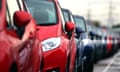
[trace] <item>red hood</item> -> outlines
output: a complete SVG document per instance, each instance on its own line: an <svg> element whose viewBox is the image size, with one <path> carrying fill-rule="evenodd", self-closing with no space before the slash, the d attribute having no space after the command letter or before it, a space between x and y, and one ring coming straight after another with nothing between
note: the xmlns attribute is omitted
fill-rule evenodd
<svg viewBox="0 0 120 72"><path fill-rule="evenodd" d="M56 37L61 35L61 25L59 24L55 25L47 26L37 26L37 37L38 37L40 41L42 41L49 38Z"/></svg>

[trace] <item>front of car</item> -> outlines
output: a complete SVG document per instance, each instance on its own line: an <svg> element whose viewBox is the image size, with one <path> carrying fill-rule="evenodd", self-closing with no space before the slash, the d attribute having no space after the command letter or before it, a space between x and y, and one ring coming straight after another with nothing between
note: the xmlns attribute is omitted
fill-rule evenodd
<svg viewBox="0 0 120 72"><path fill-rule="evenodd" d="M95 44L96 42L96 57L95 55L96 58L96 62L100 60L102 57L103 50L102 46L103 48L102 43L102 35L100 27L95 27L96 35L95 34L96 40Z"/></svg>
<svg viewBox="0 0 120 72"><path fill-rule="evenodd" d="M74 32L70 33L69 32L69 36L71 44L70 43L71 47L70 54L70 59L68 60L69 64L67 62L67 67L69 68L68 72L70 71L71 72L76 71L76 68L74 68L75 66L76 61L75 63L75 61L76 57L75 59L76 55L76 48L75 39ZM71 11L67 9L63 8L62 9L62 10L65 22L70 22L74 23L73 17ZM72 36L71 37L71 35L72 35Z"/></svg>
<svg viewBox="0 0 120 72"><path fill-rule="evenodd" d="M39 43L43 46L41 46L43 51L43 56L42 63L43 61L42 68L41 67L42 71L43 72L64 72L66 71L66 67L69 50L68 47L69 49L69 40L66 35L61 31L63 31L62 28L63 27L62 24L63 24L62 22L62 18L60 14L61 12L60 8L58 4L58 1L56 0L36 0L38 1L34 0L25 0L24 2L27 10L31 13L34 19L36 20L37 24L37 34L36 32L37 37L41 42Z"/></svg>
<svg viewBox="0 0 120 72"><path fill-rule="evenodd" d="M108 32L110 31L107 31L107 38L106 36L107 42L107 51L106 55L109 56L112 54L113 44L111 43L113 43L112 39L112 35Z"/></svg>
<svg viewBox="0 0 120 72"><path fill-rule="evenodd" d="M117 33L114 32L110 30L110 34L112 39L112 51L111 55L112 55L118 51L118 44L117 46L118 42L117 37Z"/></svg>
<svg viewBox="0 0 120 72"><path fill-rule="evenodd" d="M76 26L76 34L79 35L75 37L78 39L77 46L77 64L78 68L77 66L79 72L80 69L80 71L89 72L91 72L93 69L93 62L94 52L94 48L93 44L88 35L87 29L85 21L83 17L74 15L74 17L73 15Z"/></svg>
<svg viewBox="0 0 120 72"><path fill-rule="evenodd" d="M97 32L98 34L97 29L94 25L88 24L88 28L89 34L90 39L91 39L94 46L94 63L97 63L100 57L101 47L100 49L101 44L100 46L99 34L98 36Z"/></svg>

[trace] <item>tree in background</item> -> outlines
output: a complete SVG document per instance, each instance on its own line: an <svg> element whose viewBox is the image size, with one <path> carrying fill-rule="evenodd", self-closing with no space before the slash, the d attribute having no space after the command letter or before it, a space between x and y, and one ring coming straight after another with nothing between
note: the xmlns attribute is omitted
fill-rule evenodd
<svg viewBox="0 0 120 72"><path fill-rule="evenodd" d="M97 27L100 27L101 26L99 21L92 21L92 24Z"/></svg>

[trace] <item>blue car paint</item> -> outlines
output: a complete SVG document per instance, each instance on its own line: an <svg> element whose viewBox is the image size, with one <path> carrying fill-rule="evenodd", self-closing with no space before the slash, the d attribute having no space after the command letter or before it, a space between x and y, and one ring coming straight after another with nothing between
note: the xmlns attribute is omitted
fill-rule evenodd
<svg viewBox="0 0 120 72"><path fill-rule="evenodd" d="M87 62L85 63L90 62L93 60L94 54L93 56L94 51L94 47L91 41L88 37L88 34L86 33L81 33L77 43L77 56L78 60L77 58L78 64L78 66L80 66L83 64L81 63Z"/></svg>

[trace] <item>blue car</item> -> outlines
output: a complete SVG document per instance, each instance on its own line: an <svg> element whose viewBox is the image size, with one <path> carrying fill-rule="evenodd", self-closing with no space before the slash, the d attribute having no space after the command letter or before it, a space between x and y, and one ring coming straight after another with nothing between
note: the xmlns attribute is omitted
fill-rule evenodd
<svg viewBox="0 0 120 72"><path fill-rule="evenodd" d="M102 34L104 33L101 32L101 28L93 26L94 25L88 24L89 34L89 35L91 38L93 42L94 46L94 51L95 49L94 54L94 63L96 63L100 60L102 59L103 49L103 47L106 45L102 44L106 42L103 42L102 38L103 38Z"/></svg>
<svg viewBox="0 0 120 72"><path fill-rule="evenodd" d="M102 59L103 50L103 46L104 44L102 42L102 36L103 32L102 34L101 29L100 27L94 27L96 28L95 32L96 30L96 41L97 47L96 45L97 49L96 53L97 51L96 56L96 61L98 61Z"/></svg>
<svg viewBox="0 0 120 72"><path fill-rule="evenodd" d="M102 59L106 58L107 48L107 34L104 30L103 28L102 31L102 40L101 38L102 42L102 51L103 49L102 55Z"/></svg>
<svg viewBox="0 0 120 72"><path fill-rule="evenodd" d="M64 17L66 22L69 21L73 22L73 24L74 22L76 26L75 30L76 28L75 33L75 35L76 49L77 47L76 51L77 49L76 58L74 72L93 72L93 64L94 50L92 42L88 37L88 33L87 28L85 21L83 17L79 16L72 15L72 13L67 9L62 9Z"/></svg>
<svg viewBox="0 0 120 72"><path fill-rule="evenodd" d="M94 46L92 41L89 37L89 36L86 23L84 18L82 16L74 15L73 14L74 21L76 25L76 30L75 31L76 35L75 39L76 37L77 49L77 56L76 57L77 63L76 67L77 67L78 72L93 72L94 57Z"/></svg>

